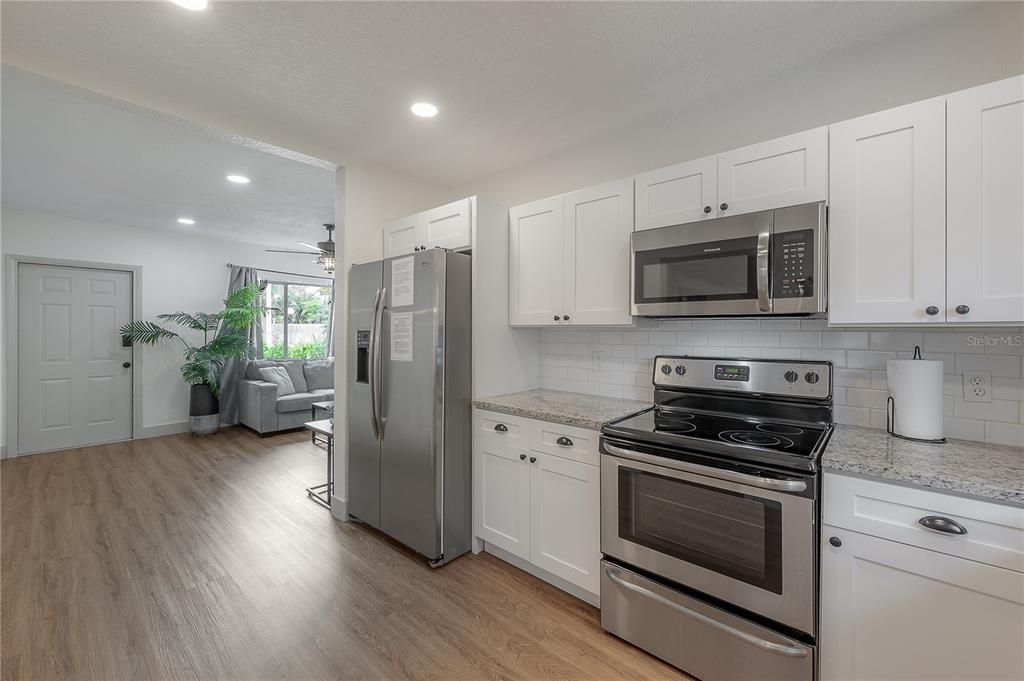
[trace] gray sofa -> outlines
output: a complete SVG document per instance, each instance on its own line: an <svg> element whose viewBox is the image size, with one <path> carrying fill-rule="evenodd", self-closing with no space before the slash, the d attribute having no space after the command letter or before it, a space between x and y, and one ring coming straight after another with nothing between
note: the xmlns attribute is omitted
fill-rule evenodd
<svg viewBox="0 0 1024 681"><path fill-rule="evenodd" d="M247 363L243 378L240 382L239 399L239 419L242 424L256 431L262 435L301 427L311 419L311 407L314 402L334 401L334 359L329 359L315 360L255 360ZM278 397L276 384L261 380L259 368L279 365L286 369L296 389L294 394Z"/></svg>

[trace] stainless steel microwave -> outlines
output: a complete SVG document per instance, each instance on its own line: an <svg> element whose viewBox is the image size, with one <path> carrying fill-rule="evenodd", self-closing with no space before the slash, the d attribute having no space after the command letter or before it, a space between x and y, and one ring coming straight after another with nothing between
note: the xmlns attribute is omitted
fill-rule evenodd
<svg viewBox="0 0 1024 681"><path fill-rule="evenodd" d="M791 315L802 316L824 316L827 310L827 211L824 201L773 210L636 232L631 236L631 311L633 315L650 317Z"/></svg>

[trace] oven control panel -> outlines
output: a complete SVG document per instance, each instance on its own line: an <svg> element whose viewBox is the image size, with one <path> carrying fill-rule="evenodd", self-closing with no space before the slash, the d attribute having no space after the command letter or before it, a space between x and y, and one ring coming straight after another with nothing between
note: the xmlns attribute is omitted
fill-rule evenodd
<svg viewBox="0 0 1024 681"><path fill-rule="evenodd" d="M774 298L798 298L809 297L814 294L814 264L815 258L814 229L805 229L796 231L778 233L773 236L772 271L773 269L772 294Z"/></svg>
<svg viewBox="0 0 1024 681"><path fill-rule="evenodd" d="M671 389L690 389L728 391L819 399L831 398L832 382L832 364L828 362L712 358L677 356L660 356L655 359L653 383L656 388Z"/></svg>

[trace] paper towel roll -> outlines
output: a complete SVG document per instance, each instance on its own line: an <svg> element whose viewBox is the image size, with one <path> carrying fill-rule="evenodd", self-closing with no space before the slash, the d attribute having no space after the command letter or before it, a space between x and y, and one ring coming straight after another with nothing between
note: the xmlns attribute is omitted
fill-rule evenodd
<svg viewBox="0 0 1024 681"><path fill-rule="evenodd" d="M938 440L944 438L943 419L943 363L939 361L917 360L888 360L887 365L887 377L890 394L893 400L892 432L900 436L925 440Z"/></svg>

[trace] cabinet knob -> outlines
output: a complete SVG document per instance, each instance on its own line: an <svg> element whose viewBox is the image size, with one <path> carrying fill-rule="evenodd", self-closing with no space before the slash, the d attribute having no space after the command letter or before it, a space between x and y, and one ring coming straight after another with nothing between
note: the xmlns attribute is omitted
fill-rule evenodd
<svg viewBox="0 0 1024 681"><path fill-rule="evenodd" d="M573 441L567 437L561 436L556 439L556 444L560 446L571 447L573 446Z"/></svg>
<svg viewBox="0 0 1024 681"><path fill-rule="evenodd" d="M828 539L830 545L836 548L842 547L842 541L839 537L833 536Z"/></svg>
<svg viewBox="0 0 1024 681"><path fill-rule="evenodd" d="M560 321L561 317L558 315L554 315L553 319L555 320L553 321Z"/></svg>
<svg viewBox="0 0 1024 681"><path fill-rule="evenodd" d="M494 429L495 431L504 433L508 431L508 427L504 424L500 423L496 425L495 424Z"/></svg>
<svg viewBox="0 0 1024 681"><path fill-rule="evenodd" d="M728 209L728 204L724 202L720 204L720 210L722 210L724 211Z"/></svg>
<svg viewBox="0 0 1024 681"><path fill-rule="evenodd" d="M537 459L536 458L531 456L529 460L531 464L532 463L536 463Z"/></svg>
<svg viewBox="0 0 1024 681"><path fill-rule="evenodd" d="M519 457L521 461L526 459L526 454L522 454L522 452L519 456Z"/></svg>
<svg viewBox="0 0 1024 681"><path fill-rule="evenodd" d="M968 314L970 310L969 306L965 305L959 305L955 307L955 312L960 315Z"/></svg>
<svg viewBox="0 0 1024 681"><path fill-rule="evenodd" d="M939 310L938 306L928 306L925 310L926 314L930 316L934 316L938 314Z"/></svg>
<svg viewBox="0 0 1024 681"><path fill-rule="evenodd" d="M570 319L569 315L564 315L563 319L566 321L569 321Z"/></svg>
<svg viewBox="0 0 1024 681"><path fill-rule="evenodd" d="M423 245L421 245L420 248L420 250L426 250L426 247Z"/></svg>
<svg viewBox="0 0 1024 681"><path fill-rule="evenodd" d="M703 207L703 211L705 214L709 214L711 212L712 208L710 205Z"/></svg>
<svg viewBox="0 0 1024 681"><path fill-rule="evenodd" d="M129 368L131 367L131 363L127 361L124 361L122 365L123 368Z"/></svg>

